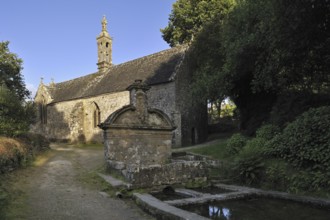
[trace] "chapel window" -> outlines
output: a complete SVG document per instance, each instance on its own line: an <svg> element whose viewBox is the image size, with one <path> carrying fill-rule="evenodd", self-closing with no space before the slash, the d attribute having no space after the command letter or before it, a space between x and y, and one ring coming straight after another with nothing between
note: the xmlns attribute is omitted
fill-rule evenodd
<svg viewBox="0 0 330 220"><path fill-rule="evenodd" d="M44 97L42 97L42 100L40 104L39 102L39 111L41 124L47 124L47 108L46 101Z"/></svg>
<svg viewBox="0 0 330 220"><path fill-rule="evenodd" d="M94 106L93 119L93 125L95 129L99 123L100 125L101 119L100 119L101 117L101 113L99 108L97 104L94 102Z"/></svg>

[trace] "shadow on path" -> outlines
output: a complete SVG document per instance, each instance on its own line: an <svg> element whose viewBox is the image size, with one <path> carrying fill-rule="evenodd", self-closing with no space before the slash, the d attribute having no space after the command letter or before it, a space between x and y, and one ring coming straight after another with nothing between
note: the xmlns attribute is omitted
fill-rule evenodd
<svg viewBox="0 0 330 220"><path fill-rule="evenodd" d="M8 219L24 219L43 220L48 219L67 220L78 220L91 219L95 220L112 219L120 220L135 219L143 220L144 219L152 219L136 207L134 203L127 201L125 202L116 198L111 198L102 193L95 187L90 187L78 179L87 172L91 172L102 166L104 161L102 148L79 148L67 145L52 145L52 150L44 155L36 159L35 166L22 170L17 171L13 188L21 192L21 196L10 206Z"/></svg>

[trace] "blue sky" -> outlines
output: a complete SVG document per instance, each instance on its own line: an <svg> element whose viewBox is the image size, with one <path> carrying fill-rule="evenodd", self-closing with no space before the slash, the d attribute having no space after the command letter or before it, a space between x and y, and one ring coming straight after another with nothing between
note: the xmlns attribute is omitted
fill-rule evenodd
<svg viewBox="0 0 330 220"><path fill-rule="evenodd" d="M0 25L0 41L10 41L10 50L24 60L22 75L23 74L28 89L35 91L39 84L41 76L47 85L53 77L55 83L65 81L97 71L97 56L96 37L101 31L101 20L104 14L108 21L108 30L113 39L113 63L118 64L163 50L169 48L168 44L162 39L160 29L165 27L168 22L168 18L175 0L7 0L1 2Z"/></svg>

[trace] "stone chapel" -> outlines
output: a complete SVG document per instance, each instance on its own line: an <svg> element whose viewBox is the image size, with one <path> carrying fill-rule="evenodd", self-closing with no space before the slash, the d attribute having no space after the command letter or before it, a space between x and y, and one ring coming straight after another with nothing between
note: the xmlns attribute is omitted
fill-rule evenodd
<svg viewBox="0 0 330 220"><path fill-rule="evenodd" d="M170 118L175 127L172 139L172 146L177 147L196 144L206 139L207 135L207 109L205 105L196 104L189 90L190 82L190 72L189 67L186 63L187 46L179 46L117 65L112 64L112 39L107 30L107 21L104 16L102 22L102 31L97 38L98 58L98 72L67 81L58 83L52 82L47 85L41 81L34 100L38 108L38 115L36 124L31 127L32 131L43 134L51 140L56 141L85 142L103 142L103 132L97 125L106 120L109 115L121 108L134 102L134 93L130 93L127 88L138 80L150 87L147 93L149 107L160 109Z"/></svg>

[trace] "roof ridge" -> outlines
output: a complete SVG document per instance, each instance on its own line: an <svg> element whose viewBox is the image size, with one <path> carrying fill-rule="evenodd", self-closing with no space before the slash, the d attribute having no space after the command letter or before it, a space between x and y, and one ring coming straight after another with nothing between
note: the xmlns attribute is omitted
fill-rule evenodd
<svg viewBox="0 0 330 220"><path fill-rule="evenodd" d="M135 62L144 60L152 57L156 57L165 54L167 52L172 51L176 51L178 52L186 50L187 46L185 45L180 45L170 48L154 53L147 55L134 59L127 61L126 62L115 65L112 66L107 72L111 71L113 69L118 68L125 65L128 65Z"/></svg>
<svg viewBox="0 0 330 220"><path fill-rule="evenodd" d="M110 67L109 70L103 73L96 72L52 85L54 87L49 89L53 98L53 102L57 102L98 95L118 91L124 91L133 81L133 80L138 78L149 83L152 85L163 83L167 83L173 81L186 52L187 46L186 45L182 45L171 48L152 54L129 61Z"/></svg>
<svg viewBox="0 0 330 220"><path fill-rule="evenodd" d="M72 81L76 81L76 80L92 76L92 75L96 75L101 73L97 71L97 72L92 73L81 76L80 76L76 78L71 79L57 83L55 83L55 86L62 84L68 83Z"/></svg>

